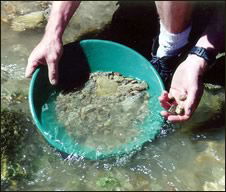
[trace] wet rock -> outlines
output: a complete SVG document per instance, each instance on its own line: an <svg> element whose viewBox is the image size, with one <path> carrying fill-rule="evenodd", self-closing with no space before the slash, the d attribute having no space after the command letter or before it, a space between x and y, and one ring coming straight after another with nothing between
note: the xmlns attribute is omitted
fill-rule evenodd
<svg viewBox="0 0 226 192"><path fill-rule="evenodd" d="M183 115L184 113L184 107L179 104L177 105L173 104L173 106L172 104L168 110L169 113L170 111L170 114L175 115Z"/></svg>
<svg viewBox="0 0 226 192"><path fill-rule="evenodd" d="M179 98L180 101L185 101L187 97L186 95L180 95Z"/></svg>
<svg viewBox="0 0 226 192"><path fill-rule="evenodd" d="M146 82L139 83L139 85L136 81L136 83L132 88L133 90L138 91L142 91L148 89L148 86ZM133 82L134 81L130 82L133 83Z"/></svg>
<svg viewBox="0 0 226 192"><path fill-rule="evenodd" d="M123 81L123 77L119 76L115 76L114 79L115 81L119 83Z"/></svg>
<svg viewBox="0 0 226 192"><path fill-rule="evenodd" d="M71 19L68 26L65 31L63 37L63 42L66 43L72 42L79 39L81 36L87 33L92 32L97 32L102 30L107 24L111 22L112 17L115 11L117 10L118 6L116 5L117 1L82 1L76 12Z"/></svg>
<svg viewBox="0 0 226 192"><path fill-rule="evenodd" d="M5 83L9 78L10 74L6 71L5 70L1 70L1 84Z"/></svg>
<svg viewBox="0 0 226 192"><path fill-rule="evenodd" d="M48 1L35 1L36 6L41 8L43 11L43 9L47 9L51 6L52 2Z"/></svg>
<svg viewBox="0 0 226 192"><path fill-rule="evenodd" d="M169 108L168 112L169 112L173 115L177 115L176 111L177 105L173 105Z"/></svg>
<svg viewBox="0 0 226 192"><path fill-rule="evenodd" d="M115 94L117 90L118 86L117 82L113 81L109 79L107 79L109 78L104 76L102 77L98 77L96 80L96 92L97 96L110 96Z"/></svg>
<svg viewBox="0 0 226 192"><path fill-rule="evenodd" d="M33 12L28 14L16 17L12 20L11 27L14 31L18 31L19 32L24 31L28 29L32 29L36 28L43 27L43 25L45 21L44 12L42 11L36 11L38 12Z"/></svg>
<svg viewBox="0 0 226 192"><path fill-rule="evenodd" d="M177 115L183 115L184 113L184 107L179 105L177 106L175 111Z"/></svg>
<svg viewBox="0 0 226 192"><path fill-rule="evenodd" d="M220 149L224 148L224 144L222 143L218 143L211 141L209 141L204 143L208 144L207 145L206 149L199 154L196 158L196 162L200 164L203 164L205 162L211 162L209 163L215 162L220 164L224 164L224 161L226 161L222 158L220 158L225 156L225 152L222 150ZM200 144L203 141L199 141Z"/></svg>
<svg viewBox="0 0 226 192"><path fill-rule="evenodd" d="M12 18L14 18L14 17L16 13L16 6L12 3L8 1L6 2L1 2L1 21L5 23L9 23Z"/></svg>

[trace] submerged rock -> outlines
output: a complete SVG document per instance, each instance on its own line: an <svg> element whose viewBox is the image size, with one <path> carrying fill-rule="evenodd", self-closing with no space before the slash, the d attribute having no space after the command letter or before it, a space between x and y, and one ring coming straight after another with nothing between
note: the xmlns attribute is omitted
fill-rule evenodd
<svg viewBox="0 0 226 192"><path fill-rule="evenodd" d="M209 177L212 180L208 180L204 182L203 186L203 190L206 191L224 191L225 187L225 146L224 142L208 141L197 141L199 145L200 144L206 143L206 147L203 151L199 153L195 160L199 167L204 169L204 171L208 171L209 173ZM206 166L207 167L209 168L207 170ZM200 174L199 172L197 175Z"/></svg>
<svg viewBox="0 0 226 192"><path fill-rule="evenodd" d="M117 179L112 176L105 176L107 177L103 177L99 178L96 182L96 185L102 188L103 189L109 190L113 191L120 187L120 183Z"/></svg>
<svg viewBox="0 0 226 192"><path fill-rule="evenodd" d="M7 81L3 84L2 89L1 91L7 93L9 95L13 95L13 93L20 93L25 96L28 96L29 85L30 81L29 79L25 79L25 78L20 80L12 79L8 79L8 81Z"/></svg>
<svg viewBox="0 0 226 192"><path fill-rule="evenodd" d="M10 75L7 71L3 70L1 70L1 84L5 83L6 81L7 83L8 78L9 80Z"/></svg>
<svg viewBox="0 0 226 192"><path fill-rule="evenodd" d="M224 184L220 184L216 182L208 182L206 181L203 187L203 191L225 191L225 177L224 175L220 180L223 181L220 183L224 183Z"/></svg>
<svg viewBox="0 0 226 192"><path fill-rule="evenodd" d="M23 112L23 113L30 114L30 112L28 106L28 94L29 84L29 80L26 79L20 80L9 79L8 81L4 82L4 84L2 84L1 95L1 108L4 109L14 109L12 110Z"/></svg>
<svg viewBox="0 0 226 192"><path fill-rule="evenodd" d="M1 149L2 155L12 155L12 152L16 150L20 145L17 144L19 144L23 141L26 135L26 131L23 126L26 124L26 120L23 115L17 112L4 109L5 110L1 110Z"/></svg>
<svg viewBox="0 0 226 192"><path fill-rule="evenodd" d="M109 77L101 76L96 79L96 92L97 96L110 96L115 95L115 94L117 90L118 86L117 82L116 82L113 80L107 78Z"/></svg>

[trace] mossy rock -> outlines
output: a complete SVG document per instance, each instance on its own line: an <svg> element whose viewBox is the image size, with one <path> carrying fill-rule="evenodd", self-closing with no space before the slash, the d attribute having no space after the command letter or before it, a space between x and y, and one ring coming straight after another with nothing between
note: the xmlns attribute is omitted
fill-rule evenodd
<svg viewBox="0 0 226 192"><path fill-rule="evenodd" d="M3 155L7 155L7 156L17 151L20 147L22 142L28 134L26 130L27 120L24 114L14 111L10 111L6 109L2 109L4 110L1 110L1 154Z"/></svg>
<svg viewBox="0 0 226 192"><path fill-rule="evenodd" d="M10 185L10 189L12 189L16 188L18 182L23 179L27 177L28 175L26 171L23 167L23 165L27 162L23 162L26 160L20 160L20 151L25 145L25 140L29 134L27 129L28 123L26 117L23 113L15 112L17 111L11 111L6 109L2 109L4 110L1 110L1 190L5 190L4 189L9 187Z"/></svg>

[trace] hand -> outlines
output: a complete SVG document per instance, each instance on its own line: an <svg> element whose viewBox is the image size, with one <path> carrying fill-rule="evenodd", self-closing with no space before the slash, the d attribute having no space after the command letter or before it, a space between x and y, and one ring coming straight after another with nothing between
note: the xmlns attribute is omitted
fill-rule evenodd
<svg viewBox="0 0 226 192"><path fill-rule="evenodd" d="M40 43L36 46L30 55L28 59L28 64L26 68L25 77L31 77L32 74L35 70L38 65L46 65L47 63L48 68L48 72L49 80L52 85L56 85L58 81L58 63L63 52L63 46L61 38L57 37L56 36L55 38L53 34L48 35L46 33Z"/></svg>
<svg viewBox="0 0 226 192"><path fill-rule="evenodd" d="M188 120L197 107L200 101L201 97L203 93L203 86L202 77L207 64L205 60L195 55L189 55L186 60L179 65L174 74L169 92L165 91L162 94L159 98L160 104L167 110L171 107L172 103L169 102L171 97L175 97L174 105L179 105L183 107L185 112L181 115L174 115L167 111L162 111L161 114L163 116L168 120L175 123L176 122L180 122ZM183 101L180 100L180 97L185 95L186 97L187 98Z"/></svg>

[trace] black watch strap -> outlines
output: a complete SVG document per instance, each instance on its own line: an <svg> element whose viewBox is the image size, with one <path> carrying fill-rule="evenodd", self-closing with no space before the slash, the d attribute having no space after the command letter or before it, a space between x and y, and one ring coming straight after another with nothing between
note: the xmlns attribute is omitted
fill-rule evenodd
<svg viewBox="0 0 226 192"><path fill-rule="evenodd" d="M189 52L189 54L196 54L196 55L205 59L209 65L214 62L214 61L216 58L216 53L214 53L214 52L201 47L194 46Z"/></svg>

